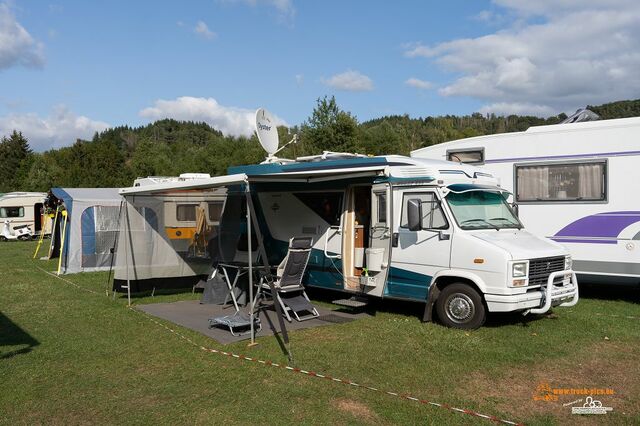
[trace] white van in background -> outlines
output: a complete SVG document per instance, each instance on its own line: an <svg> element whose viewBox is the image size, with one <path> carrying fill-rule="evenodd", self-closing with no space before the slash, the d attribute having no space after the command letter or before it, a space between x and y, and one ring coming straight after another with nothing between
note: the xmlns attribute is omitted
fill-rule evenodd
<svg viewBox="0 0 640 426"><path fill-rule="evenodd" d="M43 210L46 193L36 192L13 192L0 195L0 222L9 221L11 229L19 228L25 225L28 227L32 236L39 236L42 231L47 235L51 234L51 221L49 217L45 215Z"/></svg>
<svg viewBox="0 0 640 426"><path fill-rule="evenodd" d="M411 157L451 160L479 166L500 179L502 187L512 192L522 221L532 233L552 239L566 246L572 254L574 271L579 274L580 281L617 282L640 282L640 202L637 197L640 178L640 117L531 127L527 131L466 138L423 148L412 152Z"/></svg>

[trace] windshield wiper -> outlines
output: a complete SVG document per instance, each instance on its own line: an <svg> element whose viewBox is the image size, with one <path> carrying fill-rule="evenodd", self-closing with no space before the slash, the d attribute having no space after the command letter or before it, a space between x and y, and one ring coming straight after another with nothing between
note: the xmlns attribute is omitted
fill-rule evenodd
<svg viewBox="0 0 640 426"><path fill-rule="evenodd" d="M488 220L500 220L508 222L511 225L513 225L519 230L523 227L507 218L501 217L494 217L496 218L491 218Z"/></svg>
<svg viewBox="0 0 640 426"><path fill-rule="evenodd" d="M495 229L496 230L500 230L498 229L500 228L484 219L479 219L479 218L477 219L469 219L462 222L461 221L461 225L466 223L477 222L483 222L490 226L490 227Z"/></svg>

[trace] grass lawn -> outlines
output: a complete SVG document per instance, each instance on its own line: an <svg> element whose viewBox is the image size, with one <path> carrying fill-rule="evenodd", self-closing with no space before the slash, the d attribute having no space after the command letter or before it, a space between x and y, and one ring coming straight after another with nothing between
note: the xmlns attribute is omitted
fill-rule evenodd
<svg viewBox="0 0 640 426"><path fill-rule="evenodd" d="M314 424L489 424L488 420L375 392L203 351L147 319L144 315L126 308L126 300L118 296L115 301L105 295L107 273L79 274L64 277L95 294L83 291L38 269L55 270L55 263L30 259L36 243L0 243L0 424L109 424L132 423L155 424L247 424L251 423ZM377 306L372 317L348 323L290 333L295 366L376 387L528 424L604 423L617 424L640 424L640 289L586 288L579 304L543 317L511 315L492 316L484 328L470 332L448 329L434 323L420 323L420 305L388 302ZM534 401L537 387L546 382L553 389L612 388L616 394L597 397L614 410L603 416L575 416L565 404L585 397L581 395L560 395L557 401ZM176 326L176 330L198 344L283 363L288 362L274 337L261 338L257 347L247 347L246 342L223 346L198 333ZM199 298L189 293L137 297L134 304L152 303Z"/></svg>

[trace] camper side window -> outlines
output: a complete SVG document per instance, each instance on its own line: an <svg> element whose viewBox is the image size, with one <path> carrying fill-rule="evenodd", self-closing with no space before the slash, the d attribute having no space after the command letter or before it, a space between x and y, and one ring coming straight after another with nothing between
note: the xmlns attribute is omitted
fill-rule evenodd
<svg viewBox="0 0 640 426"><path fill-rule="evenodd" d="M219 222L222 215L223 208L224 204L225 203L221 201L217 201L215 202L209 202L208 205L208 217L210 222Z"/></svg>
<svg viewBox="0 0 640 426"><path fill-rule="evenodd" d="M466 150L447 151L447 160L450 161L468 164L484 164L484 149L464 149Z"/></svg>
<svg viewBox="0 0 640 426"><path fill-rule="evenodd" d="M25 214L24 207L4 207L0 208L0 217L3 218L13 218L24 217Z"/></svg>
<svg viewBox="0 0 640 426"><path fill-rule="evenodd" d="M408 228L408 201L412 199L417 199L421 200L422 206L422 229L447 229L449 226L441 206L439 205L438 200L434 193L405 193L403 197L401 221L401 228Z"/></svg>
<svg viewBox="0 0 640 426"><path fill-rule="evenodd" d="M606 162L591 162L589 163L547 164L525 165L516 165L516 201L521 202L590 202L606 200Z"/></svg>
<svg viewBox="0 0 640 426"><path fill-rule="evenodd" d="M386 225L387 221L386 193L375 193L377 207L376 211L377 211L376 225Z"/></svg>
<svg viewBox="0 0 640 426"><path fill-rule="evenodd" d="M196 204L180 204L176 206L176 219L179 221L190 221L192 222L196 220Z"/></svg>

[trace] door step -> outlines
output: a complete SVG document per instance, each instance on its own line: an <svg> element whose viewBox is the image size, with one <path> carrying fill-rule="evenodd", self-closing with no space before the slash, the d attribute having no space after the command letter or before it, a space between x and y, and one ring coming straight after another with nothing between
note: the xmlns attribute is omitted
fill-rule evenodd
<svg viewBox="0 0 640 426"><path fill-rule="evenodd" d="M340 299L332 301L332 303L341 306L349 307L354 308L361 308L367 306L369 302L368 298L364 297L353 296L353 297L346 299Z"/></svg>

